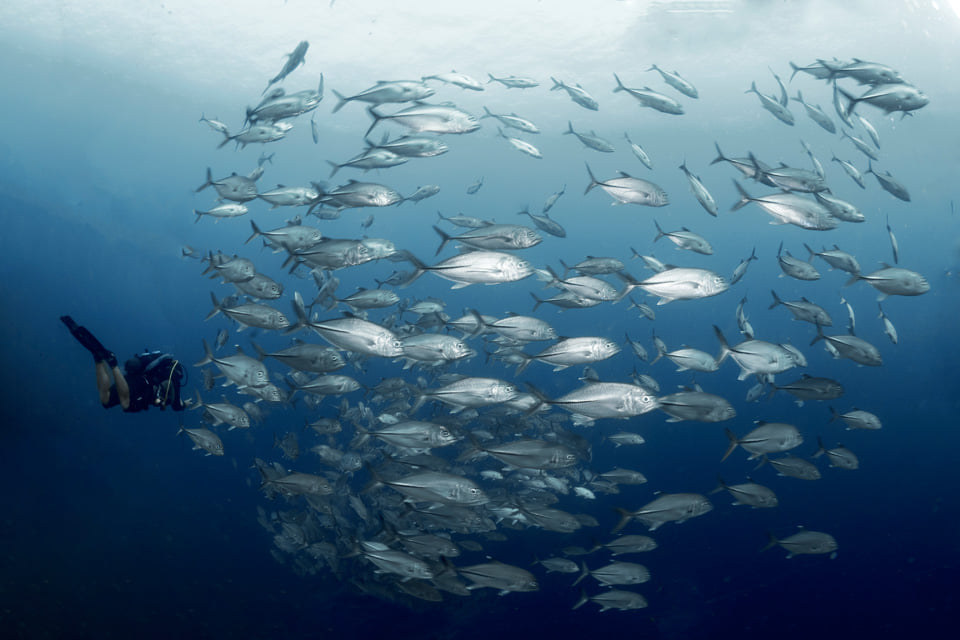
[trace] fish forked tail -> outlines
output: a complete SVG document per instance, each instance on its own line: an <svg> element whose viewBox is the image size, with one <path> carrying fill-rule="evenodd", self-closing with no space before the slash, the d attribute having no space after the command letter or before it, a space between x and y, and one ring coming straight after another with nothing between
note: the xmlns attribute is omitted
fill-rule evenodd
<svg viewBox="0 0 960 640"><path fill-rule="evenodd" d="M532 356L521 351L516 351L517 355L522 358L523 362L520 363L517 368L515 374L517 376L521 375L536 358L535 356Z"/></svg>
<svg viewBox="0 0 960 640"><path fill-rule="evenodd" d="M197 367L205 365L210 363L214 361L214 356L210 347L204 338L202 342L205 354L204 358L194 364Z"/></svg>
<svg viewBox="0 0 960 640"><path fill-rule="evenodd" d="M768 539L768 543L763 547L758 552L763 552L768 550L778 545L780 541L771 533L768 530L767 535Z"/></svg>
<svg viewBox="0 0 960 640"><path fill-rule="evenodd" d="M437 234L441 236L441 242L438 248L435 253L437 256L453 238L448 234L437 226L433 225L432 227Z"/></svg>
<svg viewBox="0 0 960 640"><path fill-rule="evenodd" d="M728 428L725 428L725 435L729 438L730 443L724 455L721 459L721 462L725 461L734 450L739 446L740 442L736 435Z"/></svg>
<svg viewBox="0 0 960 640"><path fill-rule="evenodd" d="M613 89L613 92L618 92L628 90L623 84L616 73L613 74L617 84L617 87ZM652 68L647 71L654 69Z"/></svg>
<svg viewBox="0 0 960 640"><path fill-rule="evenodd" d="M660 226L657 220L654 219L655 226L657 230L657 234L654 240L655 243L661 238L668 235Z"/></svg>
<svg viewBox="0 0 960 640"><path fill-rule="evenodd" d="M594 187L598 186L602 186L602 182L597 180L589 166L589 164L585 163L586 167L590 181L583 194L589 193Z"/></svg>
<svg viewBox="0 0 960 640"><path fill-rule="evenodd" d="M731 211L736 211L755 200L750 195L738 181L734 179L733 182L741 198L731 207Z"/></svg>
<svg viewBox="0 0 960 640"><path fill-rule="evenodd" d="M221 302L217 300L216 295L212 292L210 292L211 299L213 304L213 309L209 312L205 318L205 322L209 320L221 312L224 308Z"/></svg>
<svg viewBox="0 0 960 640"><path fill-rule="evenodd" d="M225 139L217 146L217 150L223 147L235 138L231 136L228 130L225 130L223 133Z"/></svg>
<svg viewBox="0 0 960 640"><path fill-rule="evenodd" d="M771 293L775 301L769 305L768 309L772 309L779 305L784 304L782 300L775 291L771 289Z"/></svg>
<svg viewBox="0 0 960 640"><path fill-rule="evenodd" d="M589 601L589 597L586 592L585 589L581 588L580 596L577 602L573 605L572 610L575 610L587 603Z"/></svg>
<svg viewBox="0 0 960 640"><path fill-rule="evenodd" d="M262 236L262 232L256 224L254 220L250 220L253 232L251 236L243 243L246 244L258 237Z"/></svg>
<svg viewBox="0 0 960 640"><path fill-rule="evenodd" d="M212 171L211 171L210 167L207 167L206 172L206 180L202 185L195 189L195 192L199 192L203 190L208 187L213 185Z"/></svg>
<svg viewBox="0 0 960 640"><path fill-rule="evenodd" d="M615 508L616 512L620 514L620 519L616 526L611 530L611 534L615 534L622 530L630 521L634 519L636 515L635 513L622 508Z"/></svg>
<svg viewBox="0 0 960 640"><path fill-rule="evenodd" d="M430 269L429 267L415 256L408 250L400 249L392 260L395 261L407 260L414 267L414 271L404 280L397 285L398 288L404 288L408 286L418 279L422 275Z"/></svg>
<svg viewBox="0 0 960 640"><path fill-rule="evenodd" d="M581 561L581 572L580 574L571 586L575 586L581 582L585 578L590 574L590 572L586 565L585 561Z"/></svg>
<svg viewBox="0 0 960 640"><path fill-rule="evenodd" d="M706 495L712 495L728 489L728 486L720 475L718 473L717 479L719 484Z"/></svg>
<svg viewBox="0 0 960 640"><path fill-rule="evenodd" d="M714 324L713 326L714 332L720 343L721 347L720 355L717 359L717 365L721 364L730 354L732 351L720 328Z"/></svg>
<svg viewBox="0 0 960 640"><path fill-rule="evenodd" d="M364 135L364 137L367 137L373 129L379 122L388 116L383 116L376 112L374 105L367 108L368 113L373 119L372 123Z"/></svg>
<svg viewBox="0 0 960 640"><path fill-rule="evenodd" d="M838 92L848 101L845 107L845 111L848 116L853 115L853 111L856 106L862 100L854 96L848 92L844 88L837 87Z"/></svg>
<svg viewBox="0 0 960 640"><path fill-rule="evenodd" d="M336 113L352 100L352 98L346 97L341 94L336 90L332 90L332 91L338 100L337 104L333 107L332 113Z"/></svg>
<svg viewBox="0 0 960 640"><path fill-rule="evenodd" d="M812 345L826 337L822 329L822 325L818 322L816 325L817 332L817 336L811 340L810 345Z"/></svg>
<svg viewBox="0 0 960 640"><path fill-rule="evenodd" d="M550 90L553 91L566 88L565 84L561 81L551 76L550 79L554 83Z"/></svg>

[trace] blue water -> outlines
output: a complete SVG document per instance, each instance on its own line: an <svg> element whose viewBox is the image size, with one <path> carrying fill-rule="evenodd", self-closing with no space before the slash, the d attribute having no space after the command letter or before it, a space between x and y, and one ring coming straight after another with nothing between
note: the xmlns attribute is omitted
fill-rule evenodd
<svg viewBox="0 0 960 640"><path fill-rule="evenodd" d="M257 510L304 509L302 502L264 499L252 463L255 456L313 474L326 470L307 449L326 440L300 428L304 420L335 415L340 399L326 399L319 410L274 405L265 423L246 431L217 429L227 450L224 458L204 457L177 433L178 420L200 427L198 412L125 414L99 408L90 358L57 319L70 313L123 359L144 348L161 349L193 364L222 327L250 354L249 336L270 350L288 346L288 336L242 331L221 315L205 323L211 291L228 296L233 288L202 276L203 264L180 256L182 246L246 256L287 289L276 307L287 313L294 290L312 299L316 286L281 269L284 257L248 243L250 218L270 230L298 212L253 201L248 216L217 222L190 214L213 204L211 190L195 194L209 165L215 177L252 171L262 150L275 153L259 189L328 179L327 159L342 162L359 152L369 119L357 103L333 115L331 88L350 94L381 80L419 77L451 66L471 75L534 75L535 46L494 63L465 54L425 67L411 47L409 68L364 74L324 64L324 44L314 35L307 63L283 83L290 91L313 87L323 71L329 94L316 112L322 140L314 146L306 114L284 140L235 152L196 119L203 113L236 125L300 33L271 46L269 71L203 84L137 71L136 60L103 61L72 38L35 56L19 36L0 41L1 72L12 93L2 104L0 282L4 438L0 458L7 484L0 497L0 623L7 638L214 637L294 638L383 636L440 638L625 635L667 638L939 635L957 607L960 513L954 482L957 400L960 227L952 206L958 161L951 126L958 98L944 77L958 60L945 38L958 20L922 36L924 23L903 28L913 46L891 50L880 35L859 51L810 41L785 54L761 52L712 69L701 53L684 57L682 27L660 53L628 41L585 85L602 105L595 114L548 90L550 73L576 82L574 61L535 75L542 85L521 93L491 83L481 95L434 82L435 102L450 101L472 113L513 111L540 124L542 135L513 134L537 144L545 159L526 158L498 137L490 118L477 133L445 137L450 153L367 175L345 167L330 185L352 178L385 183L408 195L420 184L440 184L439 196L394 208L346 210L338 221L304 220L332 237L383 237L432 264L439 239L431 229L437 210L511 222L566 184L566 192L550 213L568 232L521 253L538 268L598 255L619 257L636 277L647 277L630 248L678 265L710 268L727 275L755 246L758 257L742 281L718 297L659 305L652 324L622 302L563 312L544 304L537 312L564 336L630 334L653 354L652 329L673 349L684 343L717 354L712 324L739 342L734 310L743 295L758 338L797 345L809 364L776 377L780 384L806 374L835 378L847 388L836 409L867 409L883 419L882 431L844 431L820 401L798 407L785 392L751 405L733 363L694 378L665 360L649 366L625 351L594 366L604 380L625 382L633 368L657 378L664 394L694 383L731 401L739 415L725 424L667 423L662 413L568 429L591 440L594 458L584 466L599 473L616 465L641 470L650 482L592 502L563 495L557 507L600 521L573 534L499 528L508 541L480 541L484 551L464 554L455 564L497 560L530 568L540 581L540 592L498 595L490 589L429 604L395 593L363 594L348 579L376 581L369 563L353 559L344 574L300 575L271 556L272 536L256 522ZM754 79L765 93L777 92L767 65L787 79L790 59L802 65L833 56L877 59L898 69L931 97L930 105L904 120L861 106L882 137L881 166L910 188L912 203L897 201L868 174L863 192L830 160L832 153L867 168L851 144L818 128L794 102L795 128L778 122L743 91ZM751 478L776 490L781 506L765 511L732 506L726 493L713 495L714 511L683 524L666 524L652 534L660 548L626 560L647 564L654 578L634 589L650 601L647 610L599 614L593 602L571 611L580 594L571 577L528 566L533 559L609 539L618 507L636 509L660 492L708 492L720 473L729 483ZM754 204L733 213L735 169L711 162L716 140L727 154L809 167L798 139L811 143L837 196L856 202L868 221L821 233L773 224ZM890 297L883 305L901 337L891 345L876 317L876 291L814 261L823 278L807 283L781 277L775 256L780 242L796 256L834 243L856 255L866 272L892 259L885 223L888 216L901 250L900 265L926 275L932 290L921 297ZM795 454L812 456L819 435L828 447L841 442L857 454L862 468L845 472L817 460L823 479L811 482L777 476L737 451L722 464L725 427L744 435L755 420L792 422L806 438ZM792 321L786 308L767 309L771 287L786 301L806 296L831 312L836 334L846 325L845 297L857 312L857 334L880 348L885 364L873 369L829 357L809 324ZM535 280L451 291L445 281L429 273L399 293L405 298L441 297L454 318L468 306L486 314L531 313L531 293L550 294ZM449 370L534 384L552 398L579 387L580 366L556 373L536 361L522 375L482 356L483 342L469 341L482 354ZM620 170L655 181L671 195L663 209L612 206L599 188L588 193L585 161L600 178ZM837 556L786 556L782 548L759 553L769 531L783 538L802 526L831 533L840 544ZM679 118L632 106L630 97L612 93L612 70L678 98L688 112ZM682 252L655 236L653 217L667 230L687 226L711 240L714 256ZM341 296L407 266L383 261L337 271ZM395 362L374 359L341 371L373 386L384 376L431 377ZM697 102L678 95L642 69L652 61L679 71L701 89ZM677 166L685 160L721 205L716 220L700 209ZM836 118L827 86L800 73L789 86ZM562 133L568 120L615 143L615 154L598 154ZM303 454L295 464L282 459L273 438L296 430ZM615 449L600 437L624 429L643 434L646 445ZM625 130L653 156L656 170L645 170L621 138ZM755 34L766 14L746 2L737 16ZM185 397L202 388L200 368L190 367ZM324 14L333 28L348 9L336 5ZM397 125L379 124L371 138L402 133ZM359 491L369 478L361 470L349 485ZM345 448L354 432L346 425L336 444ZM228 387L221 392L238 404L248 399ZM485 185L473 196L464 192L481 175ZM606 561L599 553L585 557L591 569ZM843 12L833 34L855 22ZM590 577L583 583L591 596L602 590ZM275 382L285 368L267 360ZM367 231L359 223L371 212L376 220ZM751 194L769 190L746 181ZM203 396L219 402L220 387ZM643 533L635 522L624 533Z"/></svg>

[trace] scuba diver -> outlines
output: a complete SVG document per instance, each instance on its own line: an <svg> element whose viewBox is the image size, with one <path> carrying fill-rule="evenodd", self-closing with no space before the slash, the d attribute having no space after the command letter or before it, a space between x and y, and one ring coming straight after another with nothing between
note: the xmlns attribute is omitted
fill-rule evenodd
<svg viewBox="0 0 960 640"><path fill-rule="evenodd" d="M69 316L61 316L61 320L75 337L93 356L96 369L96 380L101 403L105 409L120 405L124 412L139 412L155 405L162 410L169 406L175 411L182 411L188 403L181 400L180 388L185 376L183 366L169 354L164 354L158 351L146 352L134 356L124 363L125 373L121 372L115 355L104 347L95 336L84 327L80 326Z"/></svg>

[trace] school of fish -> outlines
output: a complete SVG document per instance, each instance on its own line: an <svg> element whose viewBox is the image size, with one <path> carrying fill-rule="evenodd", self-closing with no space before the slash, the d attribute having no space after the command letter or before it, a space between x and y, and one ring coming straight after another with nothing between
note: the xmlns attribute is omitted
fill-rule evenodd
<svg viewBox="0 0 960 640"><path fill-rule="evenodd" d="M650 234L657 244L675 244L676 266L630 249L643 273L614 256L564 254L565 228L549 213L566 191L566 183L519 224L447 213L422 228L439 243L434 256L418 255L386 238L327 236L323 223L354 210L415 205L441 191L428 182L406 196L386 184L355 179L262 189L260 183L275 154L262 154L258 166L217 176L209 167L197 197L212 187L217 200L193 210L198 224L208 217L250 227L250 237L272 253L272 276L253 267L254 244L229 252L184 248L224 290L212 293L208 319L225 318L236 332L251 328L250 348L226 348L231 336L223 326L195 364L202 368L204 395L222 382L222 403L198 393L190 418L205 425L181 428L197 450L223 457L235 429L258 429L267 419L276 432L274 450L252 461L262 494L273 502L259 510L259 523L273 536L273 555L302 575L328 571L375 597L437 601L487 588L503 594L538 590L541 581L570 578L571 605L633 611L649 606L640 586L658 579L643 564L619 559L657 552L656 539L637 532L640 524L651 532L726 508L710 495L725 492L736 506L788 509L772 489L753 480L648 493L646 499L621 505L613 531L603 529L590 507L599 494L615 495L658 480L632 468L630 451L644 443L643 430L661 422L723 423L729 447L717 451L718 477L729 456L755 460L772 485L860 467L854 451L796 427L789 415L738 424L736 401L708 392L712 376L734 377L745 382L745 402L759 402L779 392L791 394L799 407L825 402L831 418L852 430L880 430L880 417L846 403L842 381L792 371L808 365L804 352L815 344L860 366L882 366L884 349L857 336L854 309L845 299L849 328L838 332L828 310L805 296L804 283L822 278L818 265L842 272L847 287L865 283L879 292L879 318L893 346L899 335L881 303L889 296L920 296L931 288L922 275L898 264L901 254L888 221L893 263L871 271L828 239L809 238L798 258L782 245L775 255L785 283L772 293L768 314L788 313L805 331L809 344L778 343L756 336L746 312L747 299L731 292L758 258L755 248L729 275L683 264L683 251L713 256L710 240L660 213L679 198L638 173L654 170L655 160L626 133L622 136L639 164L631 173L581 170L585 206L599 206L601 190L613 204L656 208ZM512 90L562 92L571 100L567 130L554 132L578 141L588 152L612 153L619 143L575 126L577 109L600 110L600 103L578 83L551 77L549 89L530 77L488 74L487 83L456 71L337 90L331 114L317 113L324 97L323 74L292 94L278 84L303 75L309 44L302 41L234 132L218 119L200 118L229 145L276 144L292 133L307 113L314 144L340 109L366 109L370 128L356 133L364 148L350 159L330 159L331 173L382 170L444 154L462 136L483 129L533 160L543 157L529 137L543 134L536 124L507 108L474 116L450 102L458 91L484 92L508 102ZM814 125L834 135L847 157L831 159L862 190L868 172L890 196L909 202L909 191L887 171L878 170L880 138L869 117L914 113L929 99L891 67L874 61L823 59L804 66L788 63L808 83L792 97L775 72L776 92L763 94L759 80L745 90L786 127L805 126L789 108L796 101ZM811 169L762 160L749 150L728 157L717 143L715 163L729 164L739 198L732 210L753 205L779 223L828 234L841 225L878 223L832 193L819 156L804 142ZM656 325L656 310L638 298L645 292L658 304L697 306L699 298L739 298L736 339L711 321L715 344L669 345L652 332L653 359L643 342L618 335L561 336L549 321L556 313L604 305L611 313ZM420 277L450 281L453 290L482 285L523 288L534 298L530 311L467 305L458 317L440 296L408 300L403 291ZM683 101L706 99L684 75L653 66L661 87L634 86L623 72L612 73L608 100L629 100L666 118L684 115ZM495 559L496 547L524 528L554 532L533 565L518 567ZM792 555L837 553L838 542L827 532L803 529L766 538ZM696 202L711 218L724 215L708 186L732 179L715 171L705 180L684 161L680 166ZM670 394L655 380L663 359L702 379ZM379 264L367 287L341 292L337 271ZM616 357L632 363L618 380L602 380L591 365ZM555 245L560 264L532 264L522 252L543 242ZM553 369L565 392L552 396L522 376ZM596 468L592 462L597 447L611 448L624 466ZM594 527L592 548L565 543L568 535ZM271 351L258 344L267 332L288 337L287 347ZM284 226L263 223L279 206L296 211ZM366 371L373 360L389 363L394 376L373 378ZM825 87L834 114L809 101ZM611 238L603 252L624 252L630 247ZM469 199L485 185L481 177L464 189ZM293 410L310 412L305 425L293 424ZM250 222L258 199L270 206ZM372 213L361 220L363 230L375 224ZM868 156L865 172L851 157ZM299 278L292 292L283 272Z"/></svg>

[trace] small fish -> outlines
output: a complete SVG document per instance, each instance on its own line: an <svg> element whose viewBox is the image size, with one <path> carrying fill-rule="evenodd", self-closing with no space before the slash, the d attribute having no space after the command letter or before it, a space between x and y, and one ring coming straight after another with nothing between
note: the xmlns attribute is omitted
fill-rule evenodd
<svg viewBox="0 0 960 640"><path fill-rule="evenodd" d="M746 273L751 261L758 259L755 252L755 246L752 251L751 256L745 259L742 259L735 269L730 280L730 286L734 285L742 279Z"/></svg>
<svg viewBox="0 0 960 640"><path fill-rule="evenodd" d="M560 191L554 193L547 198L544 203L542 210L542 214L547 214L565 192L566 184L564 184Z"/></svg>
<svg viewBox="0 0 960 640"><path fill-rule="evenodd" d="M702 183L699 177L689 171L684 161L679 168L683 171L687 178L692 192L703 208L713 217L718 217L718 212L717 205L713 197Z"/></svg>
<svg viewBox="0 0 960 640"><path fill-rule="evenodd" d="M838 546L837 542L830 534L804 529L800 532L782 539L778 539L771 534L768 534L769 542L762 550L766 550L775 546L780 546L788 552L787 558L791 558L795 555L808 554L830 554L831 557L835 557Z"/></svg>
<svg viewBox="0 0 960 640"><path fill-rule="evenodd" d="M496 77L489 73L488 74L489 79L487 83L498 82L507 88L518 88L523 89L537 87L540 83L532 78L516 76L512 75L504 77Z"/></svg>
<svg viewBox="0 0 960 640"><path fill-rule="evenodd" d="M614 75L617 85L612 92L626 92L638 101L642 107L647 107L665 113L673 115L682 115L684 112L682 105L672 98L646 87L639 89L626 87L615 73Z"/></svg>
<svg viewBox="0 0 960 640"><path fill-rule="evenodd" d="M898 344L898 334L896 328L883 311L882 304L878 302L879 315L884 327L884 332L893 344Z"/></svg>
<svg viewBox="0 0 960 640"><path fill-rule="evenodd" d="M653 168L652 160L644 149L639 145L630 140L628 133L624 133L624 137L630 146L633 153L647 168L652 170Z"/></svg>
<svg viewBox="0 0 960 640"><path fill-rule="evenodd" d="M699 96L697 89L691 83L684 79L675 71L671 73L660 69L655 63L646 71L657 71L666 83L690 98L697 99Z"/></svg>
<svg viewBox="0 0 960 640"><path fill-rule="evenodd" d="M572 126L572 122L568 120L568 129L563 134L571 134L577 137L584 146L601 152L612 153L615 149L612 144L603 138L597 135L592 131L588 134L575 131Z"/></svg>
<svg viewBox="0 0 960 640"><path fill-rule="evenodd" d="M793 115L783 104L775 98L762 93L757 89L755 81L751 83L751 88L744 93L755 93L760 100L762 107L773 115L782 122L788 125L793 126L795 122Z"/></svg>
<svg viewBox="0 0 960 640"><path fill-rule="evenodd" d="M836 128L832 120L826 114L819 105L812 105L805 102L803 98L802 93L798 90L796 98L790 98L800 103L804 108L808 116L812 120L822 128L830 133L835 133Z"/></svg>
<svg viewBox="0 0 960 640"><path fill-rule="evenodd" d="M585 91L580 84L573 85L569 85L555 78L550 77L554 84L549 91L562 90L566 91L571 100L582 107L593 111L597 111L599 106L596 100Z"/></svg>
<svg viewBox="0 0 960 640"><path fill-rule="evenodd" d="M895 265L899 263L899 248L898 243L896 237L893 232L889 222L889 216L887 216L886 227L890 241L893 254L894 261Z"/></svg>
<svg viewBox="0 0 960 640"><path fill-rule="evenodd" d="M537 159L542 159L542 154L534 145L521 139L508 136L498 127L498 132L499 136L507 140L514 148L527 155Z"/></svg>
<svg viewBox="0 0 960 640"><path fill-rule="evenodd" d="M266 93L272 85L283 80L297 68L305 63L305 55L309 47L309 41L301 41L291 53L285 55L286 61L278 74L268 82L268 84L263 93Z"/></svg>

